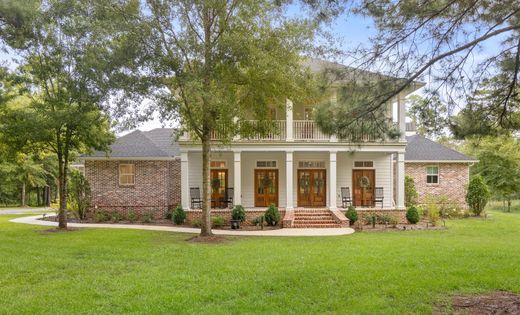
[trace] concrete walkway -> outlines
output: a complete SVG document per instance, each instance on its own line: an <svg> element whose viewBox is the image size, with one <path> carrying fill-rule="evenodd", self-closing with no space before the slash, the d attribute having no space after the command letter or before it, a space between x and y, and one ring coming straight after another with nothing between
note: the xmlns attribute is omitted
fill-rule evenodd
<svg viewBox="0 0 520 315"><path fill-rule="evenodd" d="M32 213L46 211L52 211L54 210L48 207L44 207L24 208L18 208L14 207L12 208L1 208L0 211L0 215L3 214L19 214Z"/></svg>
<svg viewBox="0 0 520 315"><path fill-rule="evenodd" d="M245 236L331 236L346 235L354 233L354 230L350 228L293 228L285 229L258 231L215 230L213 230L213 234L220 235ZM68 223L68 227L85 228L105 228L146 230L163 231L197 234L200 233L200 229L194 228L167 226L142 225L128 224L74 223ZM58 226L57 222L39 220L43 215L38 215L36 216L30 216L13 219L9 222L37 225L53 227Z"/></svg>

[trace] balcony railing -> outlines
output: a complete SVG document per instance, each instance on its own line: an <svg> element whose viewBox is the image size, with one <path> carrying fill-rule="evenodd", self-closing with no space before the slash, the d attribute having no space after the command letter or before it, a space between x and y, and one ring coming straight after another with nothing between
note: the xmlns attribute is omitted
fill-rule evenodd
<svg viewBox="0 0 520 315"><path fill-rule="evenodd" d="M289 126L285 120L264 121L250 120L239 123L238 127L242 136L233 138L233 141L288 141L319 142L365 142L382 142L380 141L391 142L396 140L382 139L371 133L360 131L360 134L352 134L349 138L342 140L338 140L333 136L323 133L315 121L309 120L294 120ZM218 141L222 139L225 129L219 128L220 129L211 133L211 140ZM186 136L180 140L190 140Z"/></svg>

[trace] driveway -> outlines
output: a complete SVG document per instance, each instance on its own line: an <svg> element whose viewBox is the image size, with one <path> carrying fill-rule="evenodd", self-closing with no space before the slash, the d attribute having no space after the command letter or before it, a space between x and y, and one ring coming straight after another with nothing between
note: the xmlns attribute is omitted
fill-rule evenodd
<svg viewBox="0 0 520 315"><path fill-rule="evenodd" d="M0 208L0 215L3 214L22 214L39 212L43 211L52 212L55 210L53 209L48 207L44 207L24 208L18 208L15 207L11 208Z"/></svg>

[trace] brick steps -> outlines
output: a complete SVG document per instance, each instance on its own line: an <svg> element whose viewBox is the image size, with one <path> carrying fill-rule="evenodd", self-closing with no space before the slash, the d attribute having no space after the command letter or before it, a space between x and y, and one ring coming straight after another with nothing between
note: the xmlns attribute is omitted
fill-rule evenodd
<svg viewBox="0 0 520 315"><path fill-rule="evenodd" d="M304 209L306 210L296 210L294 213L294 220L292 226L294 228L341 228L341 225L337 223L332 214L329 210L318 209L320 210Z"/></svg>

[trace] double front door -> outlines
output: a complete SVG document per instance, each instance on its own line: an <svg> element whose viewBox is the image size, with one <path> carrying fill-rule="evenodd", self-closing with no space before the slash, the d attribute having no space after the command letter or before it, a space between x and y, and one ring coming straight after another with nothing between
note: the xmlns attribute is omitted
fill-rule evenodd
<svg viewBox="0 0 520 315"><path fill-rule="evenodd" d="M228 173L227 169L211 169L211 205L213 208L218 207L222 207L221 202L225 199L226 189L228 185Z"/></svg>
<svg viewBox="0 0 520 315"><path fill-rule="evenodd" d="M256 169L254 174L255 192L255 207L267 207L273 204L278 206L278 169Z"/></svg>
<svg viewBox="0 0 520 315"><path fill-rule="evenodd" d="M375 170L371 169L361 170L353 170L353 196L354 206L359 207L372 207L374 204L375 178Z"/></svg>
<svg viewBox="0 0 520 315"><path fill-rule="evenodd" d="M314 206L322 207L326 206L326 169L306 169L304 170L298 170L297 178L298 190L298 206L301 207L316 207Z"/></svg>

